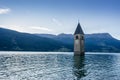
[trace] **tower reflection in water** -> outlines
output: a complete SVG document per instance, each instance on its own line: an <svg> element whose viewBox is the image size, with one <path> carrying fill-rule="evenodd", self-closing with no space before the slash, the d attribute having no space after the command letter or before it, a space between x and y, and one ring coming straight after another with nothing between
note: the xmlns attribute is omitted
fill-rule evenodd
<svg viewBox="0 0 120 80"><path fill-rule="evenodd" d="M85 64L84 60L85 62L85 56L78 56L74 55L73 59L74 57L74 65L73 70L74 76L75 76L77 80L81 79L81 78L86 76L85 72L86 73L85 67L84 69Z"/></svg>

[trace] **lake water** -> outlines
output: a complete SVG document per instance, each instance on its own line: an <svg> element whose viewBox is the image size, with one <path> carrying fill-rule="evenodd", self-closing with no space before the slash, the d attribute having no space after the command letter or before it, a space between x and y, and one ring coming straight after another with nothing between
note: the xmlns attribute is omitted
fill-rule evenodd
<svg viewBox="0 0 120 80"><path fill-rule="evenodd" d="M112 53L108 54L102 53L86 53L86 55L84 57L74 56L72 52L68 53L62 52L0 52L0 80L120 80L120 54L118 53Z"/></svg>

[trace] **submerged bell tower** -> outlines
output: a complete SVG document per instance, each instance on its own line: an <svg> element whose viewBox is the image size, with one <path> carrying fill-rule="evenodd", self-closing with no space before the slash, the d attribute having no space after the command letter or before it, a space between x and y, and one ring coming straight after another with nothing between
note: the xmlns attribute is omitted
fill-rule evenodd
<svg viewBox="0 0 120 80"><path fill-rule="evenodd" d="M74 55L80 55L80 56L84 55L85 52L84 47L84 33L79 22L78 23L78 24L74 34Z"/></svg>

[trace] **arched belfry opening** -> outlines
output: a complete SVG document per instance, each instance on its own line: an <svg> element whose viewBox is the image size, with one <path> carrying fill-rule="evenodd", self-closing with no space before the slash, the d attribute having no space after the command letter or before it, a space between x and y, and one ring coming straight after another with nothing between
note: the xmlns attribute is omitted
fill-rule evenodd
<svg viewBox="0 0 120 80"><path fill-rule="evenodd" d="M78 36L76 36L76 39L78 39Z"/></svg>

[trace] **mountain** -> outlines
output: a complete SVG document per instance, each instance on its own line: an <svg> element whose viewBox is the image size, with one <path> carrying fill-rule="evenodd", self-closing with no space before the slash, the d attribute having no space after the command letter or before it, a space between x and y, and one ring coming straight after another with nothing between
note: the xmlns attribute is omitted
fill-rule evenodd
<svg viewBox="0 0 120 80"><path fill-rule="evenodd" d="M26 33L22 33L15 31L7 29L1 28L0 29L0 51L70 51L72 50L71 46L70 46L67 44L65 44L63 43L49 38L36 36L36 35Z"/></svg>
<svg viewBox="0 0 120 80"><path fill-rule="evenodd" d="M58 35L48 34L34 34L41 37L43 37L50 38L61 42L67 44L72 44L73 45L74 40L73 39L73 35L71 34L65 34L63 33Z"/></svg>
<svg viewBox="0 0 120 80"><path fill-rule="evenodd" d="M86 35L86 39L85 44L87 52L88 51L90 51L99 52L97 51L102 52L100 51L105 52L120 52L120 41L112 37L110 34L106 33L101 33L97 34L93 34L89 35L91 34Z"/></svg>
<svg viewBox="0 0 120 80"><path fill-rule="evenodd" d="M120 40L118 40L114 38L108 33L97 33L95 34L85 34L85 50L88 52L120 52ZM38 35L40 34L35 34L35 35L49 38L53 39L57 41L59 41L63 43L66 43L72 46L73 46L74 40L73 39L73 35L71 34L65 34L61 33L63 34L48 36L52 34L42 34Z"/></svg>
<svg viewBox="0 0 120 80"><path fill-rule="evenodd" d="M0 51L73 51L73 42L74 44L73 35L71 34L63 34L63 33L58 35L46 34L35 34L23 33L7 29L1 28L0 29ZM94 34L85 34L85 51L88 52L120 52L120 40L118 40L112 37L110 34L106 33L98 33Z"/></svg>

